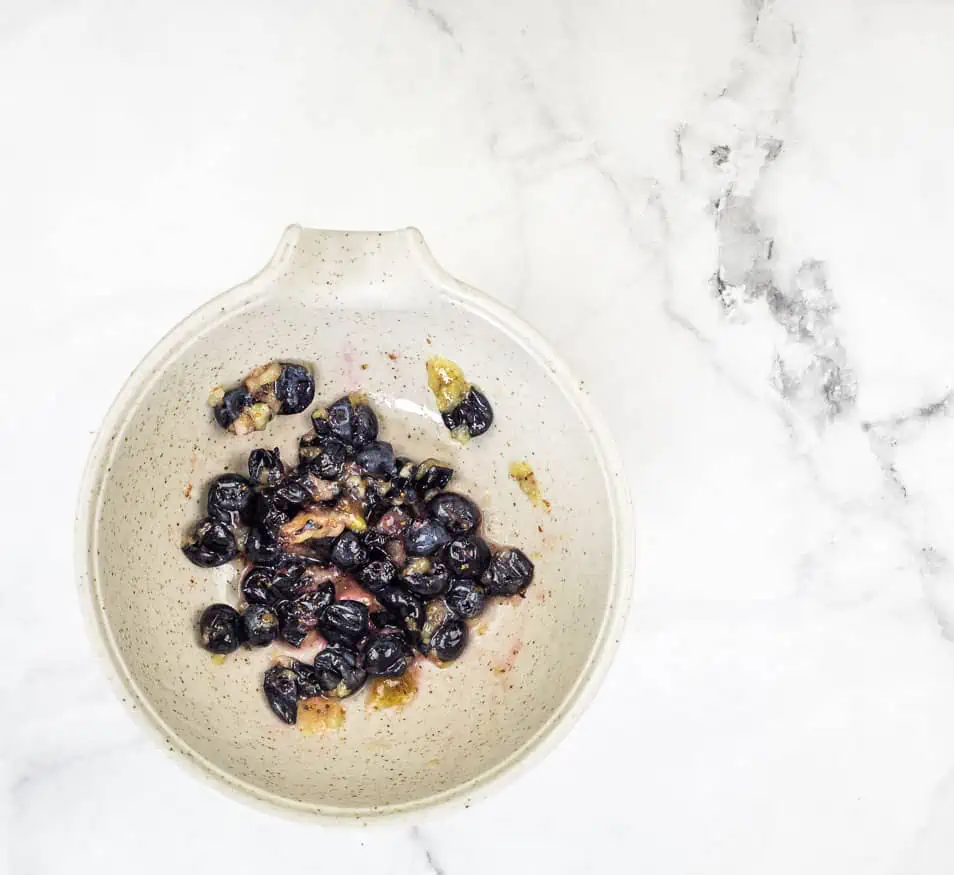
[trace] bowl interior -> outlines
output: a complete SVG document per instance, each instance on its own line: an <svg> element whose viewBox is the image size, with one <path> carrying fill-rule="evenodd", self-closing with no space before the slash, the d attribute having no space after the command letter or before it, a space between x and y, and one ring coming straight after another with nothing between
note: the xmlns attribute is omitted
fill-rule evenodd
<svg viewBox="0 0 954 875"><path fill-rule="evenodd" d="M450 294L385 238L300 240L271 270L194 314L129 395L109 435L92 525L90 574L93 600L126 682L171 744L256 796L326 814L359 814L404 808L451 793L505 763L534 738L578 687L611 606L614 555L612 502L590 428L549 368L474 297ZM520 546L536 562L536 579L525 598L496 603L472 625L469 649L447 668L422 665L417 696L403 708L369 710L363 692L345 702L345 721L338 729L309 732L284 726L270 713L261 691L261 676L279 650L239 651L218 664L196 644L195 621L203 606L219 600L238 605L238 570L231 565L205 571L191 565L178 549L185 528L204 514L205 482L224 470L244 472L248 451L257 446L279 446L285 458L297 462L297 438L310 428L308 416L280 417L264 432L237 438L215 427L205 400L212 386L234 384L254 366L273 359L308 361L318 375L317 399L327 402L349 391L364 390L378 411L383 437L410 458L439 457L457 469L453 488L473 496L485 511L485 535L494 542ZM424 361L435 353L455 359L495 405L496 425L464 448L448 437L426 385ZM523 458L533 467L550 508L534 507L508 475L509 462Z"/></svg>

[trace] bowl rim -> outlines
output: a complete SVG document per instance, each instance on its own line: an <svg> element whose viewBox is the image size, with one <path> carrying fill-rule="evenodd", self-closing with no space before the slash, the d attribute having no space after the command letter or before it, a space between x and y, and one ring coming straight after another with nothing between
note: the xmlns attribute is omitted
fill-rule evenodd
<svg viewBox="0 0 954 875"><path fill-rule="evenodd" d="M363 825L407 819L421 814L467 807L525 772L565 738L596 693L618 648L628 615L635 570L635 535L632 507L625 468L607 426L561 358L535 329L503 304L450 275L433 257L419 230L413 227L390 231L342 231L306 229L296 224L287 226L269 263L253 277L209 299L181 320L156 343L130 374L107 411L90 449L77 498L74 535L74 565L85 626L115 691L150 737L192 773L217 790L270 812L305 820ZM189 747L157 713L127 668L108 623L95 576L97 533L104 481L125 422L157 374L159 367L196 333L229 314L236 305L258 298L260 290L280 275L304 234L333 238L343 236L399 236L436 292L478 314L522 346L542 367L546 368L588 429L605 482L613 529L613 559L606 611L583 668L552 714L521 746L487 770L465 782L432 795L395 805L354 808L324 806L300 802L255 786L226 771Z"/></svg>

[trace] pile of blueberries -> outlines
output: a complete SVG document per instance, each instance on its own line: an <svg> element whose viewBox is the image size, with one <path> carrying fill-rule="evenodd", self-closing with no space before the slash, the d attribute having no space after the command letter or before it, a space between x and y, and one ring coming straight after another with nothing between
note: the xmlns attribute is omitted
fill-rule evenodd
<svg viewBox="0 0 954 875"><path fill-rule="evenodd" d="M481 511L469 497L446 490L455 472L432 458L419 463L395 455L391 444L379 440L377 415L363 399L350 395L312 413L312 431L300 438L298 467L286 467L277 449L254 449L248 458L248 477L228 472L216 478L208 488L207 517L197 524L183 550L190 561L202 567L218 566L241 555L247 564L240 586L245 604L241 611L223 603L206 607L198 624L202 645L215 654L227 654L243 646L262 647L278 639L298 648L314 630L328 642L311 664L294 659L266 670L263 690L273 711L287 723L296 723L298 700L317 696L338 699L354 694L371 677L398 678L407 671L418 654L447 663L459 657L468 642L468 621L482 613L489 597L522 595L533 579L534 565L520 549L491 547L480 535ZM360 587L367 599L338 598L339 587L343 591Z"/></svg>

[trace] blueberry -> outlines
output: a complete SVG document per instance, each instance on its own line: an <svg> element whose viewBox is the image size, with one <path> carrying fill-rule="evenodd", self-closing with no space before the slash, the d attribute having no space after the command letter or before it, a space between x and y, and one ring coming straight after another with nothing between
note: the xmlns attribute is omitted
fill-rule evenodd
<svg viewBox="0 0 954 875"><path fill-rule="evenodd" d="M243 579L241 587L243 596L249 605L266 605L274 602L276 594L272 590L272 582L275 576L275 571L269 568L257 567L248 572Z"/></svg>
<svg viewBox="0 0 954 875"><path fill-rule="evenodd" d="M314 670L317 683L323 695L329 698L343 698L351 695L359 690L366 680L367 674L361 666L361 661L358 655L351 647L341 644L332 644L317 654L314 661Z"/></svg>
<svg viewBox="0 0 954 875"><path fill-rule="evenodd" d="M286 481L275 490L275 495L288 505L294 507L299 507L304 504L309 503L312 499L311 493L299 479L294 479Z"/></svg>
<svg viewBox="0 0 954 875"><path fill-rule="evenodd" d="M238 551L236 540L229 528L223 523L210 519L204 519L197 524L189 540L182 548L185 555L195 565L205 568L223 565L235 557Z"/></svg>
<svg viewBox="0 0 954 875"><path fill-rule="evenodd" d="M342 442L336 439L330 438L323 442L320 454L309 460L307 464L308 470L324 480L336 480L343 472L347 456L347 448Z"/></svg>
<svg viewBox="0 0 954 875"><path fill-rule="evenodd" d="M297 719L298 677L292 669L277 665L270 668L265 672L263 684L264 693L271 708L276 715L287 724L295 724Z"/></svg>
<svg viewBox="0 0 954 875"><path fill-rule="evenodd" d="M207 511L210 518L234 527L240 522L250 522L254 494L252 484L247 478L237 474L224 474L214 479L209 488L207 500Z"/></svg>
<svg viewBox="0 0 954 875"><path fill-rule="evenodd" d="M396 472L395 456L392 445L384 441L372 441L362 448L356 455L356 460L362 472L371 476L384 478L393 477Z"/></svg>
<svg viewBox="0 0 954 875"><path fill-rule="evenodd" d="M402 627L413 633L419 633L424 624L425 612L423 600L415 594L406 591L395 585L383 587L375 593L375 597L387 612L397 618Z"/></svg>
<svg viewBox="0 0 954 875"><path fill-rule="evenodd" d="M412 651L401 635L392 633L382 633L371 638L364 649L364 666L369 675L385 677L398 677L404 674L410 665L413 657Z"/></svg>
<svg viewBox="0 0 954 875"><path fill-rule="evenodd" d="M286 499L282 497L277 489L259 489L254 496L249 512L251 524L256 525L270 533L276 532L290 517L291 508Z"/></svg>
<svg viewBox="0 0 954 875"><path fill-rule="evenodd" d="M313 415L313 423L317 435L329 433L342 442L356 449L360 449L376 439L378 431L377 417L368 405L360 403L356 405L346 396L337 400L325 410Z"/></svg>
<svg viewBox="0 0 954 875"><path fill-rule="evenodd" d="M493 411L487 397L477 389L472 386L459 405L452 410L442 414L442 418L447 428L453 430L463 427L472 438L484 434L490 427L493 421Z"/></svg>
<svg viewBox="0 0 954 875"><path fill-rule="evenodd" d="M273 601L296 600L305 594L311 588L311 581L304 575L302 566L291 566L291 567L279 570L274 576L271 583L271 593Z"/></svg>
<svg viewBox="0 0 954 875"><path fill-rule="evenodd" d="M225 392L222 402L214 408L213 413L218 424L223 428L228 428L241 415L244 410L255 401L252 396L242 385Z"/></svg>
<svg viewBox="0 0 954 875"><path fill-rule="evenodd" d="M364 588L373 593L393 583L397 574L397 570L394 564L388 559L381 558L369 562L357 572L357 580Z"/></svg>
<svg viewBox="0 0 954 875"><path fill-rule="evenodd" d="M353 407L351 426L352 433L351 444L355 449L359 449L376 440L378 433L378 423L375 413L367 404L358 404Z"/></svg>
<svg viewBox="0 0 954 875"><path fill-rule="evenodd" d="M317 697L322 694L313 665L292 659L289 664L289 668L294 672L297 678L297 699L303 699Z"/></svg>
<svg viewBox="0 0 954 875"><path fill-rule="evenodd" d="M319 617L334 599L334 584L327 583L321 585L317 590L306 594L296 599L279 602L276 608L280 622L280 634L283 640L297 647L301 645L308 633L318 625Z"/></svg>
<svg viewBox="0 0 954 875"><path fill-rule="evenodd" d="M454 470L433 459L427 459L419 464L414 473L414 479L419 489L423 491L442 490L449 484L454 474Z"/></svg>
<svg viewBox="0 0 954 875"><path fill-rule="evenodd" d="M318 630L330 643L354 643L366 634L369 621L369 612L367 606L361 602L350 600L343 600L334 603L327 607L321 614L318 621Z"/></svg>
<svg viewBox="0 0 954 875"><path fill-rule="evenodd" d="M479 578L490 562L490 549L483 539L475 535L471 535L455 539L448 544L444 555L452 576L460 578Z"/></svg>
<svg viewBox="0 0 954 875"><path fill-rule="evenodd" d="M455 660L463 650L467 642L467 626L462 620L455 618L448 618L434 633L430 642L436 656L442 661L447 662Z"/></svg>
<svg viewBox="0 0 954 875"><path fill-rule="evenodd" d="M281 406L279 411L281 415L296 414L302 412L313 402L315 391L315 383L311 373L308 369L302 366L288 363L281 363L282 371L275 384L275 394Z"/></svg>
<svg viewBox="0 0 954 875"><path fill-rule="evenodd" d="M476 504L470 499L462 495L447 492L440 494L433 498L428 505L428 510L432 517L444 526L454 536L470 533L478 527L481 521L481 513Z"/></svg>
<svg viewBox="0 0 954 875"><path fill-rule="evenodd" d="M235 651L239 646L242 640L242 622L241 617L235 609L225 604L212 604L203 611L199 621L199 628L200 636L203 647L213 653L220 654L226 654Z"/></svg>
<svg viewBox="0 0 954 875"><path fill-rule="evenodd" d="M422 596L429 598L438 595L446 589L450 579L450 573L448 567L442 562L434 561L429 563L429 568L425 571L418 573L405 571L403 582L407 589ZM412 560L408 569L412 569L414 562L420 560Z"/></svg>
<svg viewBox="0 0 954 875"><path fill-rule="evenodd" d="M472 619L481 614L485 607L487 595L484 587L472 580L456 579L452 580L444 597L447 604L456 616L462 619Z"/></svg>
<svg viewBox="0 0 954 875"><path fill-rule="evenodd" d="M332 562L340 569L344 571L350 571L363 565L369 560L368 551L357 534L347 529L335 539L330 556Z"/></svg>
<svg viewBox="0 0 954 875"><path fill-rule="evenodd" d="M532 581L534 573L534 566L531 560L521 551L515 548L509 548L499 552L492 558L489 566L483 574L481 580L489 593L493 595L511 595L522 593Z"/></svg>
<svg viewBox="0 0 954 875"><path fill-rule="evenodd" d="M285 557L281 547L274 535L256 526L250 529L247 535L245 543L245 550L248 560L255 565L273 565L281 561Z"/></svg>
<svg viewBox="0 0 954 875"><path fill-rule="evenodd" d="M444 546L451 540L451 536L440 522L430 519L413 521L405 533L405 543L408 554L416 556L429 556Z"/></svg>
<svg viewBox="0 0 954 875"><path fill-rule="evenodd" d="M374 611L370 613L370 623L373 628L379 631L385 630L398 632L403 635L404 631L401 618L387 610Z"/></svg>
<svg viewBox="0 0 954 875"><path fill-rule="evenodd" d="M279 620L275 611L265 605L253 604L246 609L242 616L246 642L252 646L265 646L274 641L278 634L279 626Z"/></svg>
<svg viewBox="0 0 954 875"><path fill-rule="evenodd" d="M362 539L365 546L372 554L379 554L378 558L387 557L387 545L390 539L385 533L372 529L364 533Z"/></svg>
<svg viewBox="0 0 954 875"><path fill-rule="evenodd" d="M275 486L281 483L284 476L284 466L280 458L280 452L277 447L272 450L261 448L253 449L248 458L248 468L250 477L253 482L261 486Z"/></svg>

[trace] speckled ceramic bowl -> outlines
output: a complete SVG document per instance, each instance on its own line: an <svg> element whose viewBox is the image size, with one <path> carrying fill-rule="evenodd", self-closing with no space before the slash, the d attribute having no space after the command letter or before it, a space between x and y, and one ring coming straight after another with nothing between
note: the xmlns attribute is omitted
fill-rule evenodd
<svg viewBox="0 0 954 875"><path fill-rule="evenodd" d="M78 568L83 600L125 700L173 752L214 782L278 809L310 816L368 819L472 798L495 780L546 748L583 708L614 651L627 605L631 571L631 522L623 475L606 435L572 377L540 338L506 309L449 276L435 262L415 229L386 233L333 232L288 228L272 261L257 277L207 303L174 329L145 359L119 394L95 443L82 489L77 527ZM274 358L310 361L317 375L317 398L328 402L348 390L365 390L380 413L382 436L411 457L441 456L456 467L456 488L469 493L484 507L488 538L521 546L536 562L536 578L525 599L495 604L473 630L467 653L450 667L422 666L416 698L401 708L370 710L362 692L348 701L342 726L309 733L282 725L270 712L261 693L261 673L275 657L275 648L234 654L219 665L196 642L195 621L203 606L216 601L238 602L237 568L198 569L179 550L183 530L203 514L204 484L223 469L242 470L251 447L277 445L295 461L298 436L310 428L307 415L277 418L266 432L236 438L215 426L205 401L212 386L235 383L253 367ZM463 448L448 437L426 385L424 360L435 353L455 359L492 400L497 418L491 431ZM550 509L534 506L508 476L508 463L525 458L535 470Z"/></svg>

